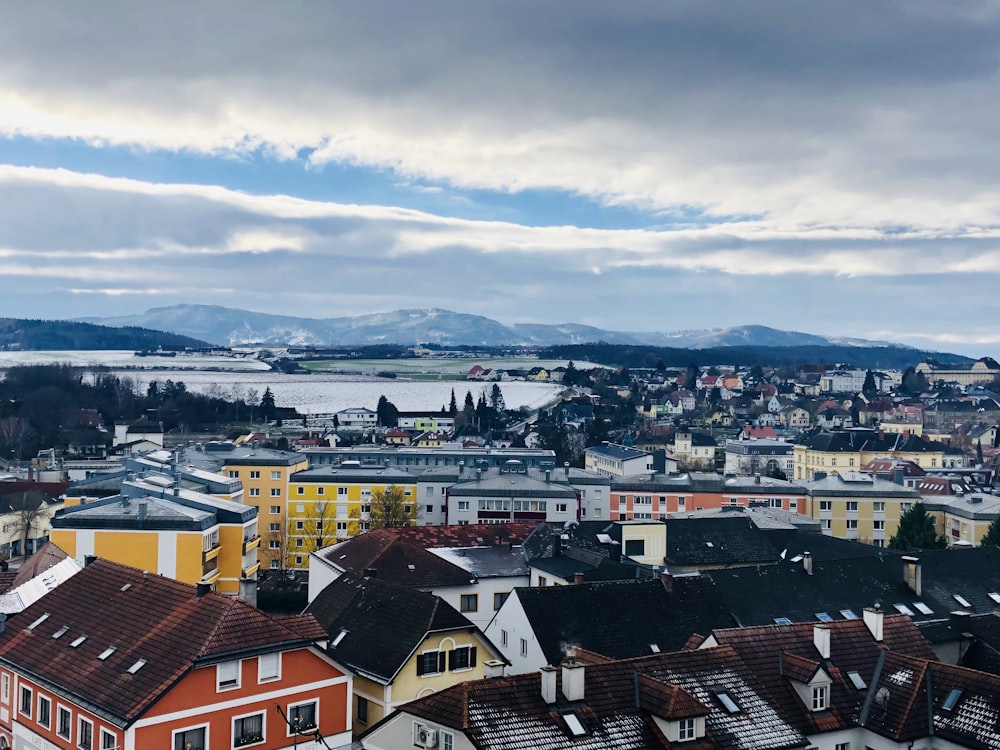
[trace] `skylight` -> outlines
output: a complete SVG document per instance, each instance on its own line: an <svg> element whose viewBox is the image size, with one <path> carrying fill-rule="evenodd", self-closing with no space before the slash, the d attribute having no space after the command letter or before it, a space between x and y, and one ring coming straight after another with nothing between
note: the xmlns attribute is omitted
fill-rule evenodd
<svg viewBox="0 0 1000 750"><path fill-rule="evenodd" d="M794 555L796 556L792 557L790 561L793 563L798 563L802 561L804 556L800 555Z"/></svg>
<svg viewBox="0 0 1000 750"><path fill-rule="evenodd" d="M915 612L906 605L902 603L897 603L893 605L899 613L910 616L914 616Z"/></svg>
<svg viewBox="0 0 1000 750"><path fill-rule="evenodd" d="M78 637L70 643L70 647L75 648L79 647L87 638L87 636L83 635Z"/></svg>
<svg viewBox="0 0 1000 750"><path fill-rule="evenodd" d="M814 615L818 621L825 622L832 622L833 618L826 612L819 612Z"/></svg>
<svg viewBox="0 0 1000 750"><path fill-rule="evenodd" d="M840 610L840 614L847 620L854 620L859 619L857 615L850 609L844 609Z"/></svg>
<svg viewBox="0 0 1000 750"><path fill-rule="evenodd" d="M652 653L658 653L660 652L660 648L657 643L654 643L650 644L650 649Z"/></svg>
<svg viewBox="0 0 1000 750"><path fill-rule="evenodd" d="M139 659L126 671L130 674L136 674L147 662L143 659Z"/></svg>
<svg viewBox="0 0 1000 750"><path fill-rule="evenodd" d="M963 688L953 688L949 693L942 705L942 710L951 711L955 708L963 693Z"/></svg>
<svg viewBox="0 0 1000 750"><path fill-rule="evenodd" d="M67 631L68 633L69 627L67 626L63 626L52 634L51 638L56 639L61 638Z"/></svg>
<svg viewBox="0 0 1000 750"><path fill-rule="evenodd" d="M26 627L26 630L32 631L39 625L49 618L50 614L46 612L39 617Z"/></svg>
<svg viewBox="0 0 1000 750"><path fill-rule="evenodd" d="M99 660L105 660L112 654L116 651L116 647L112 646L104 650L98 657Z"/></svg>
<svg viewBox="0 0 1000 750"><path fill-rule="evenodd" d="M789 625L793 623L789 618L785 617L774 618L774 623L780 625Z"/></svg>
<svg viewBox="0 0 1000 750"><path fill-rule="evenodd" d="M993 601L998 604L1000 604L1000 593L993 592L989 593L988 592L988 597Z"/></svg>
<svg viewBox="0 0 1000 750"><path fill-rule="evenodd" d="M933 610L923 602L915 602L913 606L920 612L925 615L929 615L933 614Z"/></svg>
<svg viewBox="0 0 1000 750"><path fill-rule="evenodd" d="M972 606L968 600L962 596L958 594L952 594L953 598L962 606L967 608L971 608Z"/></svg>
<svg viewBox="0 0 1000 750"><path fill-rule="evenodd" d="M576 737L582 736L586 734L586 731L575 713L569 713L562 715L572 735Z"/></svg>
<svg viewBox="0 0 1000 750"><path fill-rule="evenodd" d="M729 693L724 691L718 691L715 695L727 712L731 714L736 714L742 712L739 706Z"/></svg>
<svg viewBox="0 0 1000 750"><path fill-rule="evenodd" d="M348 633L349 631L345 629L341 629L337 636L333 640L331 645L334 647L338 646L340 643Z"/></svg>
<svg viewBox="0 0 1000 750"><path fill-rule="evenodd" d="M132 584L130 583L125 583L120 589L120 591L124 592L129 590L132 586Z"/></svg>
<svg viewBox="0 0 1000 750"><path fill-rule="evenodd" d="M867 686L863 679L857 671L849 671L848 676L855 688L859 690L865 689Z"/></svg>

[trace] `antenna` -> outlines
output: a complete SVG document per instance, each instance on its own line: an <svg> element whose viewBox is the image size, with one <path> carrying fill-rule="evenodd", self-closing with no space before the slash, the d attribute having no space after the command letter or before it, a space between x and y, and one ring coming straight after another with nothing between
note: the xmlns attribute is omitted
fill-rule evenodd
<svg viewBox="0 0 1000 750"><path fill-rule="evenodd" d="M307 730L301 729L301 718L292 721L285 712L281 705L276 704L276 709L294 737L293 747L297 750L299 737L306 737L318 743L328 750L333 750L321 733L319 729L318 716L316 726Z"/></svg>

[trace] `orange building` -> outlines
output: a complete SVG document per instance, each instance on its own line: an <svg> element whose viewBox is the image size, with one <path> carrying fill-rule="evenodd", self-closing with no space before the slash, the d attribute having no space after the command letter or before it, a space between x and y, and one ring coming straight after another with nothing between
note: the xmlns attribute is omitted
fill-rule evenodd
<svg viewBox="0 0 1000 750"><path fill-rule="evenodd" d="M0 736L8 745L26 750L150 750L199 750L252 747L256 750L334 746L350 742L351 679L327 657L319 646L327 637L311 615L276 620L242 601L103 560L96 560L7 622L0 636Z"/></svg>

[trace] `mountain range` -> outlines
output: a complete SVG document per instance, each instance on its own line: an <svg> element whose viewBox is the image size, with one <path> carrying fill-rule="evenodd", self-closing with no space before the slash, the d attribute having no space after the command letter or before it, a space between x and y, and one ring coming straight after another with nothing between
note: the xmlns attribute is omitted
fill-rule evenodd
<svg viewBox="0 0 1000 750"><path fill-rule="evenodd" d="M322 319L277 315L211 305L177 305L149 309L143 314L105 318L85 318L80 321L114 327L135 326L169 332L225 346L265 345L270 346L353 346L387 344L411 345L425 343L447 346L550 346L599 342L624 345L641 345L695 349L734 346L758 346L781 347L805 346L906 347L888 342L823 336L752 325L727 328L668 332L628 332L607 330L580 324L503 324L490 318L440 309L406 309L383 313Z"/></svg>

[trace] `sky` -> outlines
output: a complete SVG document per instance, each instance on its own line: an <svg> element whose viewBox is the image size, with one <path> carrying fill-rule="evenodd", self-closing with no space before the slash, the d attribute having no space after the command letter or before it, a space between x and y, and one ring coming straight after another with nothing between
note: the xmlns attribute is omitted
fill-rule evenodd
<svg viewBox="0 0 1000 750"><path fill-rule="evenodd" d="M1000 9L998 0L899 1L703 0L366 0L362 2L55 2L0 6L0 316L54 319L126 315L173 304L208 304L316 318L433 307L489 316L502 322L581 323L623 331L669 331L757 324L812 333L884 340L973 356L1000 355L996 295L1000 274Z"/></svg>

